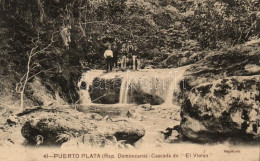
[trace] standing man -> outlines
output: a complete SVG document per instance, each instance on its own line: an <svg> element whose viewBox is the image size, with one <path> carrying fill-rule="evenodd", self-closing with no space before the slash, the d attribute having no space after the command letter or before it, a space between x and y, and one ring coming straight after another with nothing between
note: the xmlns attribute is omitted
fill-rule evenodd
<svg viewBox="0 0 260 161"><path fill-rule="evenodd" d="M134 69L133 64L134 66L133 61L133 55L135 55L135 48L130 40L128 42L127 48L127 52L128 56L127 56L129 60L129 66L133 67L131 68Z"/></svg>
<svg viewBox="0 0 260 161"><path fill-rule="evenodd" d="M118 54L118 48L116 43L115 40L112 46L113 56L113 64L116 69L118 66L118 56L117 58Z"/></svg>
<svg viewBox="0 0 260 161"><path fill-rule="evenodd" d="M132 61L133 59L132 65L133 63L133 68L134 72L136 70L138 70L139 62L138 60L139 56L138 52L137 51L136 45L134 45L133 48L134 48L133 52Z"/></svg>
<svg viewBox="0 0 260 161"><path fill-rule="evenodd" d="M113 51L111 49L111 45L108 45L108 49L106 50L104 54L104 58L106 59L106 65L107 73L109 70L112 71L113 61Z"/></svg>
<svg viewBox="0 0 260 161"><path fill-rule="evenodd" d="M121 69L124 70L126 69L126 59L127 53L126 44L123 44L121 49L122 57L121 65Z"/></svg>
<svg viewBox="0 0 260 161"><path fill-rule="evenodd" d="M133 69L134 71L137 70L138 62L136 54L135 56L134 54L132 58L133 60Z"/></svg>

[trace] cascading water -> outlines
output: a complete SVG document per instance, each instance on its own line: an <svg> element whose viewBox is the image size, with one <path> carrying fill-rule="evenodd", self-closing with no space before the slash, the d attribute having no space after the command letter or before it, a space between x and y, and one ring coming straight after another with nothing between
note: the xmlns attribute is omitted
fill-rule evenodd
<svg viewBox="0 0 260 161"><path fill-rule="evenodd" d="M81 104L86 105L92 104L91 97L90 98L89 88L90 86L93 82L94 78L95 78L101 75L104 72L101 70L92 70L94 71L89 71L85 73L83 73L81 78L78 84L78 86L81 90L80 91Z"/></svg>
<svg viewBox="0 0 260 161"><path fill-rule="evenodd" d="M129 86L129 82L128 77L125 77L124 75L122 82L120 90L120 93L119 104L127 104L128 102L128 96Z"/></svg>
<svg viewBox="0 0 260 161"><path fill-rule="evenodd" d="M100 70L96 70L90 71L84 74L79 83L79 87L83 82L86 87L80 89L81 103L84 104L92 104L92 101L96 100L100 98L103 100L97 103L104 104L117 104L124 104L137 103L135 104L150 103L156 105L162 105L166 107L171 107L176 103L172 103L178 99L173 97L175 96L181 91L179 84L183 78L183 75L185 71L185 68L177 68L173 69L148 69L132 72L134 71L104 73ZM94 91L90 91L90 84L93 87L99 86L100 88L91 88ZM116 82L119 78L121 79L120 84ZM94 82L93 82L95 78L99 78ZM91 92L95 92L92 96ZM93 99L91 102L91 98ZM120 89L117 88L120 87Z"/></svg>
<svg viewBox="0 0 260 161"><path fill-rule="evenodd" d="M176 71L173 76L173 73L170 73L168 81L168 87L166 91L166 97L164 102L163 105L173 105L173 95L176 88L176 81L179 81L176 79L178 79L176 75Z"/></svg>
<svg viewBox="0 0 260 161"><path fill-rule="evenodd" d="M168 88L167 92L164 104L167 105L172 105L173 96L174 90L174 81L170 81L169 84L169 90Z"/></svg>

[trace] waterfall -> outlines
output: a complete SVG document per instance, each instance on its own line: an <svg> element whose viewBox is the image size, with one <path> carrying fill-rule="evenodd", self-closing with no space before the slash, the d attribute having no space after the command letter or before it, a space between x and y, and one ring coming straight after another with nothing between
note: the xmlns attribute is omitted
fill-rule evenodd
<svg viewBox="0 0 260 161"><path fill-rule="evenodd" d="M89 88L91 84L92 84L94 79L102 74L104 72L101 70L92 70L94 71L90 71L83 73L81 78L78 84L78 86L80 89L79 94L80 92L81 104L83 104L85 105L92 104L92 101L90 95Z"/></svg>
<svg viewBox="0 0 260 161"><path fill-rule="evenodd" d="M169 85L168 88L166 95L165 100L163 104L164 105L169 106L173 105L174 92L180 92L181 90L179 86L176 85L183 79L183 75L185 71L184 69L180 70L178 70L174 71L174 75L172 72L170 75L168 85Z"/></svg>
<svg viewBox="0 0 260 161"><path fill-rule="evenodd" d="M122 104L127 104L128 102L128 96L129 86L128 77L123 77L123 78L120 90L120 94L119 103Z"/></svg>
<svg viewBox="0 0 260 161"><path fill-rule="evenodd" d="M81 89L80 94L81 99L82 97L81 104L85 105L92 104L92 103L89 92L87 91L89 90L82 90Z"/></svg>
<svg viewBox="0 0 260 161"><path fill-rule="evenodd" d="M173 99L173 95L175 86L173 85L175 85L175 81L174 81L170 79L168 88L165 100L164 105L172 105L173 103L172 104Z"/></svg>
<svg viewBox="0 0 260 161"><path fill-rule="evenodd" d="M181 91L180 84L179 84L183 78L185 68L177 68L173 69L148 69L136 71L116 72L105 73L101 70L95 70L84 73L79 83L81 103L84 104L92 104L93 100L102 97L102 100L98 103L122 104L137 103L135 104L150 103L163 105L166 107L172 107L178 100L178 98L174 98L174 95L178 95ZM82 84L86 86L82 88ZM94 88L89 89L90 86ZM93 91L90 89L94 89ZM93 94L93 92L97 92Z"/></svg>

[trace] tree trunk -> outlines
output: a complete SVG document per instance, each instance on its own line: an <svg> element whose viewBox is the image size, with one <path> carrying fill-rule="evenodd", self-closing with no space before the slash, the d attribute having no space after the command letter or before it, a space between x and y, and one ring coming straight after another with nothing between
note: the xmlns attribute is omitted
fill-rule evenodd
<svg viewBox="0 0 260 161"><path fill-rule="evenodd" d="M1 5L3 9L4 11L5 9L5 0L0 0Z"/></svg>
<svg viewBox="0 0 260 161"><path fill-rule="evenodd" d="M23 85L21 92L21 96L20 101L21 103L20 104L21 112L24 108L24 93L29 77L30 70L30 66L32 55L32 50L31 52L28 59L27 66L27 70L25 80L23 84Z"/></svg>
<svg viewBox="0 0 260 161"><path fill-rule="evenodd" d="M44 19L44 10L43 5L41 1L42 0L36 0L37 6L38 6L39 14L39 19L40 23L43 23Z"/></svg>
<svg viewBox="0 0 260 161"><path fill-rule="evenodd" d="M21 91L20 96L20 110L23 111L24 107L24 91Z"/></svg>
<svg viewBox="0 0 260 161"><path fill-rule="evenodd" d="M82 33L82 36L80 37L86 37L86 35L85 31L82 26L82 21L81 23L82 15L80 9L79 11L79 20L78 18L79 23L79 27Z"/></svg>

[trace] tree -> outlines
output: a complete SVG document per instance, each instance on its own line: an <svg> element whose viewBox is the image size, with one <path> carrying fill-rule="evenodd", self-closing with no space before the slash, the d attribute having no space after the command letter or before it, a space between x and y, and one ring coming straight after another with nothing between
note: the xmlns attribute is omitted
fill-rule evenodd
<svg viewBox="0 0 260 161"><path fill-rule="evenodd" d="M45 51L49 49L54 42L54 34L58 32L54 32L51 37L51 42L46 46L41 49L39 49L40 43L41 43L39 33L38 31L38 35L36 41L34 40L32 40L33 47L31 49L27 54L28 57L27 66L26 72L20 80L20 82L16 84L16 92L20 94L20 108L22 112L24 109L24 94L26 87L27 84L29 80L30 80L39 74L43 72L45 72L48 70L41 70L36 73L35 72L32 76L31 74L32 70L36 68L38 64L37 65L36 61L33 61L33 58L37 56L37 55L45 52ZM52 69L47 69L50 70Z"/></svg>

